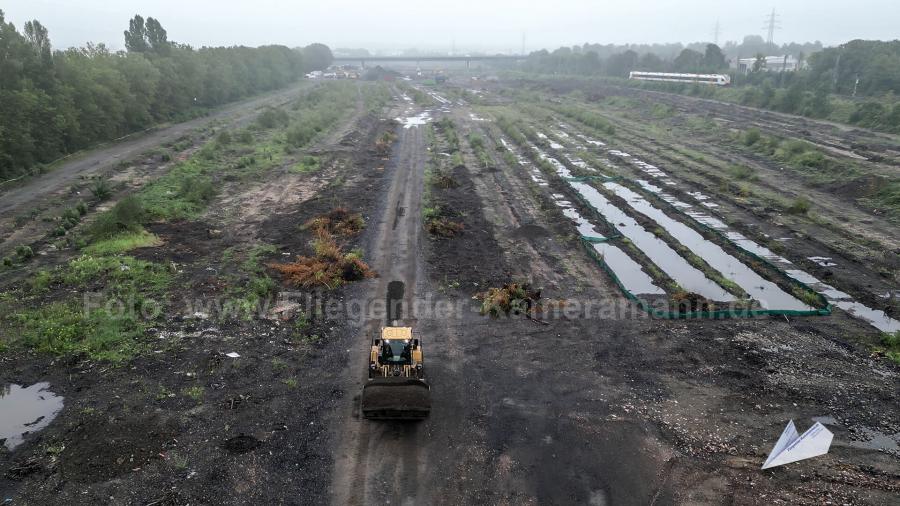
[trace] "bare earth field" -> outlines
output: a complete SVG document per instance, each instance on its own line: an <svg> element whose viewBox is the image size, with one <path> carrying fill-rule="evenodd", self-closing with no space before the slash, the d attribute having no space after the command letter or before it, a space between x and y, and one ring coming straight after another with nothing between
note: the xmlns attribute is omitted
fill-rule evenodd
<svg viewBox="0 0 900 506"><path fill-rule="evenodd" d="M65 402L51 422L14 446L0 442L0 500L15 504L594 504L892 504L900 493L900 368L881 347L882 330L866 318L833 306L831 315L671 319L651 317L589 255L568 208L594 223L669 295L675 273L652 273L645 253L612 236L628 232L585 204L539 151L576 176L604 173L629 186L640 178L665 186L630 160L639 159L666 172L671 196L705 211L847 297L884 316L882 326L898 319L899 236L896 217L872 204L877 196L807 172L741 142L748 128L821 146L839 167L852 167L854 181L897 179L900 142L888 136L681 96L557 81L473 82L462 76L435 90L416 83L344 83L345 109L302 144L290 145L291 129L251 129L253 142L227 148L220 132L248 130L266 105L288 111L292 125L308 115L293 101L340 83L308 84L222 111L211 128L204 121L175 126L132 144L105 147L0 196L3 256L29 244L36 255L0 271L0 386L42 383ZM358 407L371 337L386 320L380 308L391 282L403 283L403 319L423 339L433 410L419 424L362 420ZM200 205L175 217L147 219L143 227L156 241L108 256L79 241L113 204L142 191L170 198L187 192L184 185L156 194L153 185L216 143L221 147L206 174L217 191ZM127 341L100 348L60 346L69 331L39 326L37 308L80 302L85 292L111 293L137 266L168 281L134 290L164 301ZM338 208L362 215L363 230L338 237L335 244L372 267L374 277L300 287L286 282L272 265L321 254L308 221ZM759 467L791 418L801 432L818 420L835 434L829 454L762 472ZM515 280L540 289L543 313L486 317L474 295ZM48 236L62 210L89 196L87 175L97 172L118 183L108 201L94 205L62 241ZM113 258L114 268L82 281L71 262L84 257ZM164 161L148 149L185 137ZM713 279L729 278L700 259L691 264ZM648 218L609 195L629 216L650 229ZM457 223L456 233L434 234L434 219ZM221 303L250 300L250 312L228 312ZM269 159L250 154L254 143L274 146ZM785 211L801 196L812 204L804 213ZM575 108L591 112L594 123L565 114ZM735 165L747 166L752 176L732 177ZM600 192L610 192L599 179L585 179ZM675 247L675 238L658 231L661 242ZM426 98L413 101L411 86ZM238 162L256 156L250 169Z"/></svg>

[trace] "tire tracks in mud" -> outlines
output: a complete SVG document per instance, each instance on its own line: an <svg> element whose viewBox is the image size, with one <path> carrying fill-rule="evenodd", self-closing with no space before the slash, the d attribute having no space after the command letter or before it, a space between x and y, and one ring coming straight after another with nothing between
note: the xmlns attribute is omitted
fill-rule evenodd
<svg viewBox="0 0 900 506"><path fill-rule="evenodd" d="M419 497L422 470L420 452L423 437L419 425L401 422L371 422L361 418L358 409L358 397L354 395L352 405L346 406L342 417L343 427L338 430L339 447L335 460L335 474L332 486L332 503L358 505L380 502L398 496L407 501ZM401 128L393 164L393 179L382 215L379 220L373 266L379 275L366 294L367 302L385 297L391 282L402 282L404 287L402 302L404 324L412 325L416 315L411 313L420 292L417 283L421 269L421 202L426 155L424 135L421 128ZM387 323L382 318L372 317L367 320L350 353L347 390L359 393L366 379L366 363L371 336Z"/></svg>

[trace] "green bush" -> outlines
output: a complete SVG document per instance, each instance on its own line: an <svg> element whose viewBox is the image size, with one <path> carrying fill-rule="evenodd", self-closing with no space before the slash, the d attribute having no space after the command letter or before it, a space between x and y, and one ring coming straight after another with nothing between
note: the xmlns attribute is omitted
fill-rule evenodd
<svg viewBox="0 0 900 506"><path fill-rule="evenodd" d="M287 125L289 121L289 116L284 110L268 107L258 116L256 121L259 126L266 129L270 129L278 127L282 127Z"/></svg>
<svg viewBox="0 0 900 506"><path fill-rule="evenodd" d="M811 202L804 197L799 197L787 208L787 212L793 214L804 215L808 213L811 208Z"/></svg>
<svg viewBox="0 0 900 506"><path fill-rule="evenodd" d="M124 231L139 232L145 216L144 208L140 202L135 196L128 196L117 203L113 208L99 216L89 229L89 235L95 240L109 238Z"/></svg>
<svg viewBox="0 0 900 506"><path fill-rule="evenodd" d="M729 168L731 173L736 179L743 180L748 180L752 181L757 179L755 171L750 167L743 165L734 165Z"/></svg>
<svg viewBox="0 0 900 506"><path fill-rule="evenodd" d="M286 139L289 145L299 148L309 143L318 133L315 127L308 122L294 124L294 125L289 128L286 134Z"/></svg>
<svg viewBox="0 0 900 506"><path fill-rule="evenodd" d="M759 130L755 128L752 128L744 132L743 139L743 143L747 146L751 146L757 143L761 138L761 134Z"/></svg>
<svg viewBox="0 0 900 506"><path fill-rule="evenodd" d="M226 146L232 142L232 136L228 130L222 130L218 135L215 142L221 146Z"/></svg>
<svg viewBox="0 0 900 506"><path fill-rule="evenodd" d="M186 201L196 204L208 203L216 195L216 190L211 180L202 176L185 177L181 182L178 193L178 197Z"/></svg>
<svg viewBox="0 0 900 506"><path fill-rule="evenodd" d="M104 179L97 179L91 189L92 195L99 201L103 201L107 199L111 196L112 190L108 182Z"/></svg>
<svg viewBox="0 0 900 506"><path fill-rule="evenodd" d="M87 214L88 208L86 204L82 201L83 202L79 202L76 206L76 209L79 215L83 216Z"/></svg>
<svg viewBox="0 0 900 506"><path fill-rule="evenodd" d="M33 250L29 246L25 245L21 245L16 248L16 254L20 261L24 261L33 258L34 254Z"/></svg>
<svg viewBox="0 0 900 506"><path fill-rule="evenodd" d="M254 139L252 134L249 130L245 129L237 133L234 137L237 142L243 144L248 144L252 143Z"/></svg>
<svg viewBox="0 0 900 506"><path fill-rule="evenodd" d="M849 122L863 127L877 129L883 126L888 116L886 108L881 104L877 102L868 101L858 105L849 118Z"/></svg>

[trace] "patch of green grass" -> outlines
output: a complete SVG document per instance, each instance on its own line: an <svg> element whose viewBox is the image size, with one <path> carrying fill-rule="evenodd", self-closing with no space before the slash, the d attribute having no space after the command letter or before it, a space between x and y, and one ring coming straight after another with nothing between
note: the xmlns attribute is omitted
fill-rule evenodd
<svg viewBox="0 0 900 506"><path fill-rule="evenodd" d="M163 385L161 385L158 392L155 396L155 399L158 401L173 397L176 395L173 392Z"/></svg>
<svg viewBox="0 0 900 506"><path fill-rule="evenodd" d="M170 283L170 273L163 266L125 256L99 257L84 255L50 271L38 271L27 281L33 294L42 293L50 284L59 285L63 293L79 293L73 296L42 305L36 305L30 300L21 301L14 298L4 298L2 320L5 334L13 339L6 343L56 355L84 355L93 360L121 361L132 356L140 350L139 338L159 307L159 303Z"/></svg>
<svg viewBox="0 0 900 506"><path fill-rule="evenodd" d="M900 331L893 333L884 333L881 337L880 341L883 348L878 348L884 353L887 358L900 365Z"/></svg>
<svg viewBox="0 0 900 506"><path fill-rule="evenodd" d="M98 240L107 239L125 232L137 232L141 230L141 225L145 216L145 211L142 202L134 196L128 196L119 201L112 209L100 215L97 219L89 228L87 232L90 237L94 240Z"/></svg>
<svg viewBox="0 0 900 506"><path fill-rule="evenodd" d="M320 168L320 163L318 158L310 155L311 156L304 156L292 167L292 171L303 174L304 173L312 173L318 171Z"/></svg>
<svg viewBox="0 0 900 506"><path fill-rule="evenodd" d="M893 220L900 220L900 181L893 181L886 183L873 197L862 199L862 203L870 207L886 214Z"/></svg>
<svg viewBox="0 0 900 506"><path fill-rule="evenodd" d="M193 386L183 390L183 394L197 402L201 402L205 393L205 389L201 386Z"/></svg>
<svg viewBox="0 0 900 506"><path fill-rule="evenodd" d="M52 273L48 270L44 269L39 269L29 280L30 290L35 293L41 293L47 290L53 279Z"/></svg>
<svg viewBox="0 0 900 506"><path fill-rule="evenodd" d="M792 289L792 294L804 303L811 307L816 308L822 307L822 301L820 296L814 291L798 286L794 286Z"/></svg>
<svg viewBox="0 0 900 506"><path fill-rule="evenodd" d="M142 332L142 327L135 317L126 313L122 315L112 315L104 311L93 311L86 315L80 304L68 302L58 302L34 309L30 309L8 315L7 320L21 334L18 342L35 351L57 355L86 354L90 359L117 362L132 356L137 350L136 339Z"/></svg>
<svg viewBox="0 0 900 506"><path fill-rule="evenodd" d="M743 165L732 165L729 169L730 174L735 178L739 180L756 181L758 177L755 172L751 167Z"/></svg>
<svg viewBox="0 0 900 506"><path fill-rule="evenodd" d="M297 388L298 384L298 380L295 378L289 378L282 380L284 384L290 388Z"/></svg>
<svg viewBox="0 0 900 506"><path fill-rule="evenodd" d="M100 240L84 248L84 253L91 255L102 256L120 253L143 247L157 246L162 243L157 236L145 230L127 231L111 237L107 239Z"/></svg>

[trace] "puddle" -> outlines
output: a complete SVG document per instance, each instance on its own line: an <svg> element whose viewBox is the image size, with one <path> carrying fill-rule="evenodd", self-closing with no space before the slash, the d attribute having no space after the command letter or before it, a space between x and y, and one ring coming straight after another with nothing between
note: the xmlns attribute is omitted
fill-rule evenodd
<svg viewBox="0 0 900 506"><path fill-rule="evenodd" d="M27 434L36 432L46 427L57 415L63 406L63 398L49 391L49 383L40 382L25 388L15 384L4 386L0 392L0 441L4 441L7 449L11 450L23 442Z"/></svg>
<svg viewBox="0 0 900 506"><path fill-rule="evenodd" d="M402 124L405 129L416 127L427 124L432 119L428 111L426 111L414 116L400 117L395 119L401 124Z"/></svg>
<svg viewBox="0 0 900 506"><path fill-rule="evenodd" d="M900 433L889 435L878 431L862 427L864 428L854 429L854 436L860 436L864 439L848 441L849 446L865 449L878 450L896 454L900 451Z"/></svg>
<svg viewBox="0 0 900 506"><path fill-rule="evenodd" d="M807 257L808 260L810 260L819 265L825 267L837 266L837 264L831 261L832 259L831 257L813 256L811 257Z"/></svg>
<svg viewBox="0 0 900 506"><path fill-rule="evenodd" d="M571 186L582 195L589 204L593 207L624 236L633 242L652 262L658 266L684 289L701 295L715 301L734 301L734 297L700 271L691 265L668 245L653 234L642 227L632 218L609 202L598 190L586 184L578 182L570 182Z"/></svg>
<svg viewBox="0 0 900 506"><path fill-rule="evenodd" d="M652 219L683 245L702 258L714 269L730 280L735 282L765 309L778 309L803 311L814 309L784 291L773 282L767 280L747 266L741 261L726 252L718 245L706 239L699 233L685 224L672 218L651 204L636 192L617 183L607 182L603 186L626 201L634 210Z"/></svg>
<svg viewBox="0 0 900 506"><path fill-rule="evenodd" d="M900 331L900 321L892 319L883 311L870 308L856 301L848 300L850 301L834 301L833 304L854 316L862 319L868 322L882 332L891 333Z"/></svg>

